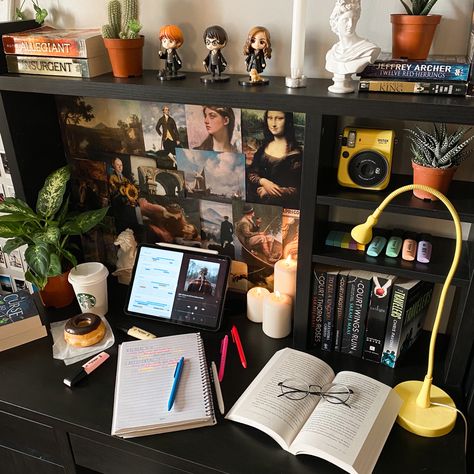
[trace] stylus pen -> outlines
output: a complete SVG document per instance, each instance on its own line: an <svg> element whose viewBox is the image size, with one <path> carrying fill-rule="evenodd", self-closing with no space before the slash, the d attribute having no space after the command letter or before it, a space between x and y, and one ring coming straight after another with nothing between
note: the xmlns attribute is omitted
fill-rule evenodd
<svg viewBox="0 0 474 474"><path fill-rule="evenodd" d="M247 364L246 359L243 348L238 331L235 325L234 324L231 330L231 333L233 340L237 347L242 366L247 369Z"/></svg>
<svg viewBox="0 0 474 474"><path fill-rule="evenodd" d="M170 411L173 406L178 388L179 383L181 376L184 364L184 357L181 357L176 366L173 378L173 383L171 391L168 402L168 411Z"/></svg>
<svg viewBox="0 0 474 474"><path fill-rule="evenodd" d="M218 374L215 362L213 361L212 360L211 365L212 375L214 383L216 394L219 410L222 415L224 415L225 410L223 397L220 384L218 377Z"/></svg>
<svg viewBox="0 0 474 474"><path fill-rule="evenodd" d="M225 335L221 342L220 356L220 360L218 378L219 382L222 382L224 375L228 345L228 335Z"/></svg>

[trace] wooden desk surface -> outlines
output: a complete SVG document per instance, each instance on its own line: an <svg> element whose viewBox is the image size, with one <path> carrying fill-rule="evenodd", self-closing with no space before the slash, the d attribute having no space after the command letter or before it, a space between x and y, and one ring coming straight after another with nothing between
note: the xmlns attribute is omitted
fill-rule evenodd
<svg viewBox="0 0 474 474"><path fill-rule="evenodd" d="M63 378L76 370L81 363L68 366L52 358L52 336L0 353L0 410L43 423L68 433L76 463L89 468L115 474L131 472L124 459L136 464L134 472L180 472L272 473L276 472L306 474L317 472L328 474L342 472L336 467L313 456L294 456L281 449L271 438L256 429L226 420L218 413L216 426L127 440L110 437L113 406L117 353L117 344L131 338L115 330L116 344L108 350L112 357L72 390L63 384ZM455 431L441 438L424 438L412 435L395 424L374 472L386 474L413 473L465 473L465 464L463 450L463 427L459 419ZM230 408L276 350L291 344L291 338L274 340L264 335L259 324L250 323L242 313L242 308L237 305L228 311L221 332L203 333L208 361L218 361L220 340L234 323L238 327L247 357L248 369L242 367L235 347L230 341L225 374L222 387L226 410ZM358 370L392 385L397 382L392 369L338 354L330 354L327 359L336 371L341 369ZM108 319L113 327L119 322L132 322L122 311L125 288L109 290L109 308ZM132 321L137 325L158 335L166 335L194 330L139 319ZM79 312L75 304L65 310L47 312L50 320L63 319ZM412 366L408 363L397 372L397 377L408 378L412 372L421 372L424 365ZM415 352L412 359L420 359Z"/></svg>

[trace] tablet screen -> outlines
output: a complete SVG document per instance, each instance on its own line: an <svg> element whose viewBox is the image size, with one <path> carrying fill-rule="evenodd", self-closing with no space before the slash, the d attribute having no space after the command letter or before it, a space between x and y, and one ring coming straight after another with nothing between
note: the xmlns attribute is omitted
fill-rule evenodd
<svg viewBox="0 0 474 474"><path fill-rule="evenodd" d="M141 245L138 250L128 297L125 310L128 314L206 329L217 330L220 325L227 285L227 280L230 260L224 256L184 250L162 248L149 245Z"/></svg>

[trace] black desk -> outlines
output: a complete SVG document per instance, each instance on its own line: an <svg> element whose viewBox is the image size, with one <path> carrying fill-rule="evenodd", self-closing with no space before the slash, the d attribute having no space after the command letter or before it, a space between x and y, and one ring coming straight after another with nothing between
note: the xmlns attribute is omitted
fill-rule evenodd
<svg viewBox="0 0 474 474"><path fill-rule="evenodd" d="M256 429L225 420L217 413L218 422L216 426L127 440L110 437L113 406L117 344L130 338L115 330L116 344L108 350L112 357L72 390L63 384L62 379L81 364L67 366L52 358L50 336L0 354L0 473L91 473L90 470L113 474L130 473L203 473L216 472L258 474L271 473L326 474L343 472L334 466L311 456L294 456L284 451L269 437ZM392 431L374 472L383 474L420 473L460 474L465 472L462 423L458 421L455 430L447 436L439 438L423 438L410 434L396 425ZM264 335L260 325L249 322L236 307L226 318L222 331L215 334L204 334L208 362L218 359L220 340L234 322L239 329L248 360L248 369L242 369L235 346L230 342L225 375L222 387L227 411L276 350L291 344L291 339L273 340ZM393 370L339 354L329 354L327 360L337 372L342 368L361 371L390 384L396 383ZM125 288L109 290L110 308L108 319L113 325L124 318L121 310ZM423 371L426 347L420 346L421 356L414 351L411 359L420 361L416 367L408 362L396 374L404 379ZM174 326L141 320L136 324L159 335L192 331ZM47 312L50 320L63 319L79 311L74 305L66 310Z"/></svg>

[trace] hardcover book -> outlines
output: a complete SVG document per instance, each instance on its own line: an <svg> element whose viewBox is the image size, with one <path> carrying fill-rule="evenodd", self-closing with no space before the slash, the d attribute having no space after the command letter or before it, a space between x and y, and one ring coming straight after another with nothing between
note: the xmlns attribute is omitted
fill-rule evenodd
<svg viewBox="0 0 474 474"><path fill-rule="evenodd" d="M8 72L13 73L74 77L89 78L98 76L107 73L111 71L111 66L108 55L86 58L68 58L7 55L6 57Z"/></svg>
<svg viewBox="0 0 474 474"><path fill-rule="evenodd" d="M334 348L335 351L340 351L341 349L344 318L345 304L345 300L347 284L348 276L350 272L348 269L343 271L339 272L337 286L336 302L335 315L335 325Z"/></svg>
<svg viewBox="0 0 474 474"><path fill-rule="evenodd" d="M392 275L374 274L372 280L372 288L367 318L365 338L363 354L364 359L380 363L381 359L386 329L387 315L391 298L393 283L397 277Z"/></svg>
<svg viewBox="0 0 474 474"><path fill-rule="evenodd" d="M311 310L311 328L312 342L315 347L321 347L323 336L323 324L324 304L326 285L326 275L328 271L334 270L335 267L320 265L313 265L313 288Z"/></svg>
<svg viewBox="0 0 474 474"><path fill-rule="evenodd" d="M422 82L401 81L393 80L361 79L359 83L359 91L370 92L408 93L418 94L439 95L444 95L465 96L467 92L467 82L440 81Z"/></svg>
<svg viewBox="0 0 474 474"><path fill-rule="evenodd" d="M468 48L467 55L468 60L471 66L469 79L467 95L470 96L474 96L474 8L473 10L471 20L471 24L469 34Z"/></svg>
<svg viewBox="0 0 474 474"><path fill-rule="evenodd" d="M401 279L396 281L393 287L382 356L381 363L393 368L399 358L414 342L418 336L422 328L425 315L430 302L433 290L434 284L430 282L426 282L418 280L403 280Z"/></svg>
<svg viewBox="0 0 474 474"><path fill-rule="evenodd" d="M328 364L312 355L288 348L277 351L237 401L226 416L227 419L257 428L271 437L285 450L295 455L302 454L311 455L324 459L349 473L358 474L368 474L372 472L401 406L402 402L399 396L388 386L376 380L361 374L349 371L340 372L336 375ZM300 400L289 399L282 395L282 389L278 384L295 378L322 386L331 383L343 384L354 392L347 401L348 406L330 403L318 396L309 394Z"/></svg>
<svg viewBox="0 0 474 474"><path fill-rule="evenodd" d="M339 270L333 270L326 273L326 281L324 301L323 320L322 349L329 351L333 350L334 346L335 313L337 285Z"/></svg>
<svg viewBox="0 0 474 474"><path fill-rule="evenodd" d="M15 33L11 33L2 35L2 40L5 54L57 57L70 57L85 58L107 55L100 29L96 28L92 29L58 29L48 26L42 26L42 27Z"/></svg>
<svg viewBox="0 0 474 474"><path fill-rule="evenodd" d="M349 273L347 285L345 305L345 312L342 336L341 352L350 354L360 357L362 356L363 345L365 332L365 326L370 296L370 291L373 273L371 272L359 270L353 270Z"/></svg>

